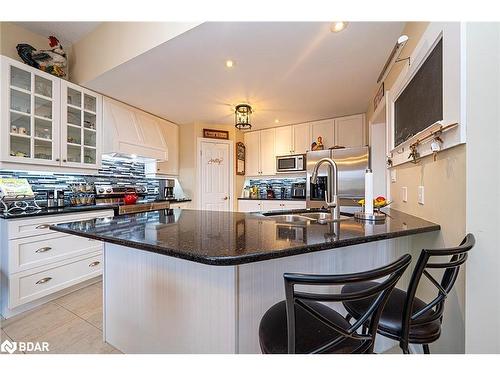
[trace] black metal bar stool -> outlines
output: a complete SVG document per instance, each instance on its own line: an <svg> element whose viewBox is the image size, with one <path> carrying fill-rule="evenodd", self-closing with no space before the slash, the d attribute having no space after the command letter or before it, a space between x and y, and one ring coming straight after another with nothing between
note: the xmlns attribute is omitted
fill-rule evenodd
<svg viewBox="0 0 500 375"><path fill-rule="evenodd" d="M386 337L399 341L402 352L409 355L409 344L422 344L424 353L430 354L429 344L440 338L445 299L452 289L457 278L461 265L466 261L468 252L475 245L475 239L472 234L468 234L457 247L437 249L423 249L416 264L407 292L397 288L393 289L380 317L378 328L378 333ZM348 312L346 319L358 319L366 314L373 303L373 297L369 297L362 300L350 301L343 301L344 306ZM416 297L416 292L423 274L437 289L437 296L431 301L427 303ZM342 292L347 294L370 288L376 287L376 283L368 282L360 284L343 286ZM440 284L426 269L445 269ZM429 262L432 257L452 256L449 260L444 262L440 261L433 263ZM365 322L365 330L369 327Z"/></svg>
<svg viewBox="0 0 500 375"><path fill-rule="evenodd" d="M260 347L263 353L303 353L372 353L379 317L383 307L390 293L410 263L412 257L407 254L392 263L377 269L364 272L340 275L313 275L284 273L286 301L279 302L270 308L264 315L260 323L259 332ZM360 300L368 297L372 298L369 309L352 324L336 311L317 301L328 302L342 302ZM354 285L384 278L384 280L366 288L359 288L355 292L321 293L304 292L295 290L295 285L333 286ZM357 332L368 322L369 327L366 333Z"/></svg>

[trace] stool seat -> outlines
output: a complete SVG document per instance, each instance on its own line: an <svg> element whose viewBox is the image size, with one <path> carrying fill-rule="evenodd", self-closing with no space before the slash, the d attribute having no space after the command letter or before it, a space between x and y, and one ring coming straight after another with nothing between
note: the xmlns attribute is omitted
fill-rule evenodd
<svg viewBox="0 0 500 375"><path fill-rule="evenodd" d="M407 297L407 293L400 289L394 288L391 293L387 302L384 307L379 321L378 332L384 336L398 340L401 336L402 326L403 310ZM409 342L417 344L433 342L439 338L441 331L441 320L437 319L429 323L418 325L410 325L409 336ZM344 302L344 306L350 315L357 319L364 314L373 302L373 298L369 297L364 299ZM366 289L374 286L378 283L372 282L359 283L347 285L342 288L342 293L351 293ZM424 308L427 304L415 296L413 303L412 314ZM434 313L430 310L422 314L422 318L431 317Z"/></svg>
<svg viewBox="0 0 500 375"><path fill-rule="evenodd" d="M260 323L259 332L260 345L263 353L274 354L285 354L288 352L287 337L287 324L286 301L281 301L270 308L264 315ZM332 329L314 317L299 305L296 305L296 348L295 353L300 354L309 353L340 336L338 332ZM332 309L322 303L311 301L303 302L332 322L347 330L350 326L349 322L341 315ZM346 338L340 347L335 347L329 351L324 352L329 354L340 353L364 352L369 344L363 345L364 341Z"/></svg>

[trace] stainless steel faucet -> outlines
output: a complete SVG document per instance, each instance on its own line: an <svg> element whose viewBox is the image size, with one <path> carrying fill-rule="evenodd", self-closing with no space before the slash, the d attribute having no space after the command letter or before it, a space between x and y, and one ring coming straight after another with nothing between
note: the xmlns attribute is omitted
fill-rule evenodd
<svg viewBox="0 0 500 375"><path fill-rule="evenodd" d="M325 202L327 206L331 213L333 220L340 220L340 208L338 204L338 170L337 165L333 159L329 158L321 158L315 165L311 177L311 182L316 185L317 181L319 167L324 163L326 163L329 165L329 169L327 187L325 194Z"/></svg>

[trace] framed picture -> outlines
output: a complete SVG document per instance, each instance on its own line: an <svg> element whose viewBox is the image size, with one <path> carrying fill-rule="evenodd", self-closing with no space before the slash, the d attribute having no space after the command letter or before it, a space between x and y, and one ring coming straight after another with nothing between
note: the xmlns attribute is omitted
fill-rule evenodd
<svg viewBox="0 0 500 375"><path fill-rule="evenodd" d="M203 129L203 137L206 138L218 139L227 140L229 139L229 131L210 129Z"/></svg>
<svg viewBox="0 0 500 375"><path fill-rule="evenodd" d="M376 94L373 100L374 100L373 105L374 103L374 110L377 108L384 96L384 82L382 82L382 84Z"/></svg>
<svg viewBox="0 0 500 375"><path fill-rule="evenodd" d="M245 145L241 142L237 142L236 145L236 174L239 175L245 175L245 165L246 149Z"/></svg>

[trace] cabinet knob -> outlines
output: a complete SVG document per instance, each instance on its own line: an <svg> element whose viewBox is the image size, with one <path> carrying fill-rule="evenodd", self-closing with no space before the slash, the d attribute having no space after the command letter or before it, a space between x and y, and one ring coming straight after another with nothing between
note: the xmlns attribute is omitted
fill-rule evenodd
<svg viewBox="0 0 500 375"><path fill-rule="evenodd" d="M60 158L56 158L55 161L60 161Z"/></svg>
<svg viewBox="0 0 500 375"><path fill-rule="evenodd" d="M228 197L227 196L222 199L227 200L228 200Z"/></svg>
<svg viewBox="0 0 500 375"><path fill-rule="evenodd" d="M67 160L65 159L62 160L63 162L67 162Z"/></svg>

